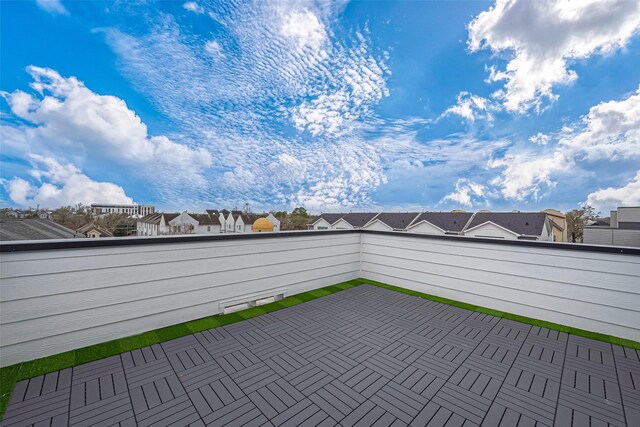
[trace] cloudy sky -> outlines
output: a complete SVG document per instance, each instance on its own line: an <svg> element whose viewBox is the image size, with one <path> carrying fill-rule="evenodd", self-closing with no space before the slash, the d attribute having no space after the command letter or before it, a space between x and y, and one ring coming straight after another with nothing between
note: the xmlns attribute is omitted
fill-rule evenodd
<svg viewBox="0 0 640 427"><path fill-rule="evenodd" d="M258 1L119 2L39 0L2 3L1 21L0 104L0 205L53 207L78 203L152 203L163 209L192 209L243 206L246 201L256 210L305 206L313 212L356 209L505 210L573 209L586 201L604 213L618 205L640 205L640 1L558 1L432 2Z"/></svg>

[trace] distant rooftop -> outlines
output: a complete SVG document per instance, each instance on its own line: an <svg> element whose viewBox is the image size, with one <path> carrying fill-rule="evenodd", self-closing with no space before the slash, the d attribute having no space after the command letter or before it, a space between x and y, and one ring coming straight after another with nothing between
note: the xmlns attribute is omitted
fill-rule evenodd
<svg viewBox="0 0 640 427"><path fill-rule="evenodd" d="M58 239L77 238L83 238L84 236L68 228L46 219L0 219L0 240L5 241L30 240Z"/></svg>

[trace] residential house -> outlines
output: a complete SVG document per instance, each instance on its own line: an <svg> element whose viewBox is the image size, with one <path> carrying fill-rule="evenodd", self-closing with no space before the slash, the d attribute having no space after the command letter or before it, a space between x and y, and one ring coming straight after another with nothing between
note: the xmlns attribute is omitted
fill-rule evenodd
<svg viewBox="0 0 640 427"><path fill-rule="evenodd" d="M618 207L618 209L611 212L609 222L604 221L600 221L588 226L585 226L583 234L583 243L623 246L631 246L640 247L640 207Z"/></svg>
<svg viewBox="0 0 640 427"><path fill-rule="evenodd" d="M473 217L473 213L461 211L454 211L450 212L425 212L419 215L407 228L407 232L424 234L449 235L461 235L464 229Z"/></svg>
<svg viewBox="0 0 640 427"><path fill-rule="evenodd" d="M498 212L480 211L474 215L469 224L464 230L464 236L474 237L519 240L533 240L552 241L552 226L550 220L545 212Z"/></svg>
<svg viewBox="0 0 640 427"><path fill-rule="evenodd" d="M137 220L137 236L156 236L169 234L169 222L181 214L176 213L152 213L154 214L149 214Z"/></svg>
<svg viewBox="0 0 640 427"><path fill-rule="evenodd" d="M218 234L222 232L220 220L219 213L215 212L209 213L208 209L206 214L190 214L191 217L195 219L198 223L195 233L200 234Z"/></svg>
<svg viewBox="0 0 640 427"><path fill-rule="evenodd" d="M420 214L416 212L396 213L387 213L383 212L378 215L362 228L368 230L391 231L405 231L417 218Z"/></svg>
<svg viewBox="0 0 640 427"><path fill-rule="evenodd" d="M557 210L553 209L544 210L551 222L552 228L552 240L558 242L567 242L567 224L565 215L561 212Z"/></svg>
<svg viewBox="0 0 640 427"><path fill-rule="evenodd" d="M342 218L346 214L340 213L325 213L320 215L312 222L307 225L310 230L328 230L332 229L332 225Z"/></svg>
<svg viewBox="0 0 640 427"><path fill-rule="evenodd" d="M168 221L168 230L167 234L195 234L197 230L199 225L198 220L186 211L184 211L175 217Z"/></svg>
<svg viewBox="0 0 640 427"><path fill-rule="evenodd" d="M76 230L78 233L82 234L88 238L96 238L113 237L113 233L101 226L94 223L95 222L90 222Z"/></svg>
<svg viewBox="0 0 640 427"><path fill-rule="evenodd" d="M331 225L331 229L360 229L370 222L380 214L378 213L373 213L357 212L353 212L345 215L339 219Z"/></svg>

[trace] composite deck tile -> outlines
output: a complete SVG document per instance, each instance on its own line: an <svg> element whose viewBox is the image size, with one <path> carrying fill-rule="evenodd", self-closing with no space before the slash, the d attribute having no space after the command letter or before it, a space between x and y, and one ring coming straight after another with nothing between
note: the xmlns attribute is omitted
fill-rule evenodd
<svg viewBox="0 0 640 427"><path fill-rule="evenodd" d="M394 427L407 426L455 427L486 426L640 426L640 351L459 308L370 285L362 285L274 312L16 383L1 426L295 426Z"/></svg>

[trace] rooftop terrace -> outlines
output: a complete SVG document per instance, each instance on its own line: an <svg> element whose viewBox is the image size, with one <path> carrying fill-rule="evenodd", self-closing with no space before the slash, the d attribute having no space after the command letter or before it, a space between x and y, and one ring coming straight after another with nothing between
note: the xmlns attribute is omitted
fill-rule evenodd
<svg viewBox="0 0 640 427"><path fill-rule="evenodd" d="M640 288L640 250L628 248L576 246L531 242L499 242L467 238L411 236L404 233L347 231L249 236L84 240L1 245L0 355L5 372L18 365L33 373L47 373L16 383L2 425L282 425L401 426L640 425ZM230 306L249 301L249 305L271 295L283 301L219 317ZM41 357L64 368L53 372L30 360ZM326 291L324 286L348 279L351 284ZM404 286L393 291L374 280Z"/></svg>
<svg viewBox="0 0 640 427"><path fill-rule="evenodd" d="M442 304L370 285L362 285L287 309L20 382L15 388L3 425L179 425L374 426L573 425L639 425L638 391L634 386L640 373L639 351Z"/></svg>

